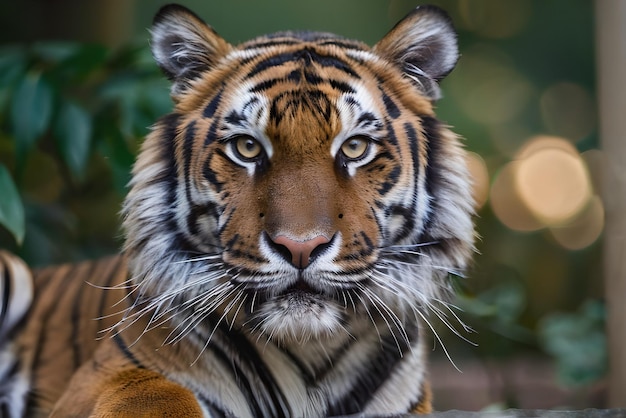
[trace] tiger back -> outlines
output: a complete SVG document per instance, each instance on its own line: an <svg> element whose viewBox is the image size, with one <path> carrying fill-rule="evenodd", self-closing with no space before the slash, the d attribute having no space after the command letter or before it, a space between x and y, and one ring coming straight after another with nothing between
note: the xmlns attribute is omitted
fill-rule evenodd
<svg viewBox="0 0 626 418"><path fill-rule="evenodd" d="M29 313L15 310L0 349L13 366L1 376L0 399L7 416L163 416L312 417L355 414L388 414L431 411L426 352L432 312L439 317L451 292L450 274L462 274L473 250L473 205L464 152L456 135L437 119L432 105L440 96L438 83L453 69L458 58L456 35L447 14L434 7L417 7L373 47L328 33L284 32L260 37L236 46L228 43L190 10L171 4L158 12L151 31L153 56L172 84L173 112L159 119L141 147L122 212L125 240L123 256L37 271ZM31 281L27 270L21 269L21 282Z"/></svg>
<svg viewBox="0 0 626 418"><path fill-rule="evenodd" d="M10 295L3 300L7 303L0 312L23 310L6 316L0 323L0 330L7 333L0 335L0 352L2 357L0 375L0 417L21 417L28 405L29 416L48 416L54 405L65 390L75 371L90 358L101 340L107 337L107 330L118 322L128 305L125 299L128 272L123 257L110 257L95 261L50 267L31 271L16 257L0 252L0 268L4 273L2 282L12 284L0 290Z"/></svg>

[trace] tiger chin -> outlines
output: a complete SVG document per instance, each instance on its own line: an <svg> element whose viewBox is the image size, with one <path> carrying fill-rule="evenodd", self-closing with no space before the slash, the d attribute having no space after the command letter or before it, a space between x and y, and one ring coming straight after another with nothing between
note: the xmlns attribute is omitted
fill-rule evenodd
<svg viewBox="0 0 626 418"><path fill-rule="evenodd" d="M136 161L122 213L125 242L122 255L82 264L57 266L31 272L14 256L0 252L0 309L0 410L8 417L30 416L313 417L354 414L426 413L432 410L425 354L433 315L443 317L451 291L450 275L462 273L473 251L474 230L470 181L460 140L436 116L432 106L440 97L439 83L454 67L458 58L457 37L448 16L436 7L421 6L410 13L373 47L324 32L281 32L232 46L187 8L170 4L159 11L151 28L153 57L171 82L174 111L158 120L145 140Z"/></svg>

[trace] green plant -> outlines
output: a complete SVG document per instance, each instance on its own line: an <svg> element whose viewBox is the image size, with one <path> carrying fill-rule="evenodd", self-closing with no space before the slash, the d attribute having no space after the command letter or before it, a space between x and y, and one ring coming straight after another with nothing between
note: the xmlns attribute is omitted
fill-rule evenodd
<svg viewBox="0 0 626 418"><path fill-rule="evenodd" d="M561 383L568 386L582 386L594 382L606 374L608 361L606 335L605 331L606 311L604 304L598 301L591 300L584 303L576 313L553 313L543 318L538 327L538 336L542 348L556 360L558 378Z"/></svg>
<svg viewBox="0 0 626 418"><path fill-rule="evenodd" d="M26 47L5 47L0 50L0 197L0 226L6 230L0 237L0 247L12 247L35 265L68 258L81 258L90 254L105 252L114 245L98 237L98 229L105 229L114 240L109 219L115 218L139 141L159 116L168 112L171 107L167 84L145 48L127 47L114 52L102 46L73 43L41 43ZM95 233L82 233L85 228ZM105 243L99 248L98 241Z"/></svg>

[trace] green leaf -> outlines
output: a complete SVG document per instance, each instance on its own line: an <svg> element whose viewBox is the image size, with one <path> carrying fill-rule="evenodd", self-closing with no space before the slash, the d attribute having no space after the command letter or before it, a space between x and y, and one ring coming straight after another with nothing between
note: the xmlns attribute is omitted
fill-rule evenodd
<svg viewBox="0 0 626 418"><path fill-rule="evenodd" d="M60 154L74 176L82 179L89 155L92 135L92 119L88 112L78 105L69 101L64 101L61 105L54 124L54 133L59 149Z"/></svg>
<svg viewBox="0 0 626 418"><path fill-rule="evenodd" d="M17 146L17 156L20 163L24 161L26 155L32 148L36 142L48 128L52 111L53 94L51 88L47 82L42 78L41 74L28 73L19 83L14 93L11 105L11 120Z"/></svg>
<svg viewBox="0 0 626 418"><path fill-rule="evenodd" d="M23 242L25 231L25 223L24 208L19 194L10 174L4 165L0 165L0 196L3 196L0 199L0 225L4 226L14 237L19 245Z"/></svg>

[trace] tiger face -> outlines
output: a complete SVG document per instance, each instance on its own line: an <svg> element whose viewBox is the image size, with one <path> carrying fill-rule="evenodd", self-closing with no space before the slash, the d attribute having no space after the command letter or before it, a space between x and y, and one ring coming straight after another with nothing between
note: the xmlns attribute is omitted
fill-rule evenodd
<svg viewBox="0 0 626 418"><path fill-rule="evenodd" d="M455 34L448 18L436 8L421 7L404 19L374 47L325 33L276 33L233 47L191 12L179 6L169 6L158 15L152 28L154 57L172 82L173 113L161 119L143 144L124 209L125 246L139 299L158 312L154 317L172 316L182 331L206 326L208 335L219 321L228 321L243 329L277 340L326 339L380 326L408 340L407 323L425 315L429 307L448 291L447 275L464 268L472 248L473 234L470 186L459 141L435 116L432 104L439 96L438 82L453 69L458 57Z"/></svg>

